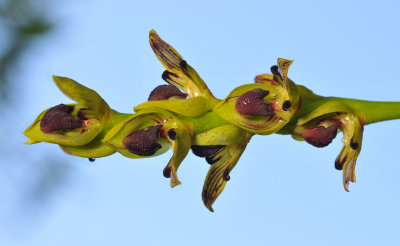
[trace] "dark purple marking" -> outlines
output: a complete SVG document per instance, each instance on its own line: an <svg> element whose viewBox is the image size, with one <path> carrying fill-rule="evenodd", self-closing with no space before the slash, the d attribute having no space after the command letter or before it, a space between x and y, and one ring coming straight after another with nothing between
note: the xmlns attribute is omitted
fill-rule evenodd
<svg viewBox="0 0 400 246"><path fill-rule="evenodd" d="M221 156L220 156L216 158L215 159L215 155L211 155L213 156L209 156L205 157L206 162L211 165L220 160L221 158Z"/></svg>
<svg viewBox="0 0 400 246"><path fill-rule="evenodd" d="M340 156L338 156L338 157L335 161L335 169L340 170L342 170L345 162L346 162L347 158L347 154L343 159L344 160L340 161Z"/></svg>
<svg viewBox="0 0 400 246"><path fill-rule="evenodd" d="M206 146L198 145L192 145L191 147L193 154L200 157L204 157L208 164L212 165L214 163L220 160L221 158L221 156L217 157L216 156L222 149L226 147L226 145L210 145Z"/></svg>
<svg viewBox="0 0 400 246"><path fill-rule="evenodd" d="M169 164L164 168L163 172L163 176L166 178L170 178L171 174L171 169L169 165Z"/></svg>
<svg viewBox="0 0 400 246"><path fill-rule="evenodd" d="M350 146L353 150L357 150L359 146L357 142L353 142L353 140L352 138L350 142Z"/></svg>
<svg viewBox="0 0 400 246"><path fill-rule="evenodd" d="M282 81L282 76L280 72L279 71L279 67L277 65L273 65L273 67L272 65L270 69L271 73L275 76L273 77L278 76Z"/></svg>
<svg viewBox="0 0 400 246"><path fill-rule="evenodd" d="M201 145L192 145L191 147L192 153L199 157L205 157L214 155L226 146L224 145L209 145L205 146Z"/></svg>
<svg viewBox="0 0 400 246"><path fill-rule="evenodd" d="M167 133L168 137L172 140L175 140L176 138L176 131L174 129L170 129Z"/></svg>
<svg viewBox="0 0 400 246"><path fill-rule="evenodd" d="M286 102L285 100L282 106L282 109L285 111L289 110L290 106L291 108L291 104L290 100L286 100Z"/></svg>
<svg viewBox="0 0 400 246"><path fill-rule="evenodd" d="M224 181L229 181L230 179L229 172L229 168L226 168L223 173L222 177Z"/></svg>
<svg viewBox="0 0 400 246"><path fill-rule="evenodd" d="M88 109L84 108L80 108L77 113L77 115L78 119L83 120L88 120L88 118L86 118L83 112L83 111Z"/></svg>

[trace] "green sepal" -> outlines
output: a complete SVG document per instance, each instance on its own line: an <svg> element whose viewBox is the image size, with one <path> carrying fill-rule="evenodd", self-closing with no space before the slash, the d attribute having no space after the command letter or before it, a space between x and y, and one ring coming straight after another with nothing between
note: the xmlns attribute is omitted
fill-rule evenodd
<svg viewBox="0 0 400 246"><path fill-rule="evenodd" d="M297 125L300 126L305 124L313 120L315 120L325 115L331 114L334 113L352 113L352 111L349 107L342 103L337 101L332 101L321 105L314 110L310 113L298 119Z"/></svg>
<svg viewBox="0 0 400 246"><path fill-rule="evenodd" d="M225 145L236 144L242 142L245 135L246 131L233 125L228 124L221 126L202 132L195 135L193 141L193 145L205 145L203 146L212 145Z"/></svg>
<svg viewBox="0 0 400 246"><path fill-rule="evenodd" d="M171 99L165 100L151 101L145 102L133 108L135 112L137 112L143 109L148 108L161 108L181 115L191 117L197 117L202 115L207 112L212 110L207 100L203 97L193 97L186 99Z"/></svg>
<svg viewBox="0 0 400 246"><path fill-rule="evenodd" d="M76 102L83 108L87 108L89 115L84 114L88 118L96 118L100 120L109 114L111 109L101 96L95 91L82 85L75 81L69 78L65 77L53 76L54 81L61 91L68 97Z"/></svg>
<svg viewBox="0 0 400 246"><path fill-rule="evenodd" d="M115 149L101 142L101 136L99 135L89 143L83 146L75 147L68 146L64 146L60 145L61 149L68 154L81 157L92 158L97 158L111 155L115 153L116 151Z"/></svg>

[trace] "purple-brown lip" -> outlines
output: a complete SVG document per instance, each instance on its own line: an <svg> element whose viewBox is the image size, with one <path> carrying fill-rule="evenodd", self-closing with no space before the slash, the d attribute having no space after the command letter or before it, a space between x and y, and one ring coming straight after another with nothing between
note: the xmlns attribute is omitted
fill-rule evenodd
<svg viewBox="0 0 400 246"><path fill-rule="evenodd" d="M162 127L160 124L155 126L150 126L144 129L138 130L133 132L124 138L123 144L127 150L134 154L141 156L151 156L155 154L158 150L163 147L157 142L160 137L160 132Z"/></svg>
<svg viewBox="0 0 400 246"><path fill-rule="evenodd" d="M327 120L320 122L317 126L312 128L306 129L303 131L302 136L306 142L316 147L325 147L330 144L337 134L337 130L339 126L340 122L335 120ZM323 126L324 122L330 125L327 127Z"/></svg>
<svg viewBox="0 0 400 246"><path fill-rule="evenodd" d="M258 116L271 116L275 113L273 113L270 105L263 101L263 98L269 94L269 91L258 88L252 90L245 93L237 99L235 107L236 111L241 115L245 117Z"/></svg>
<svg viewBox="0 0 400 246"><path fill-rule="evenodd" d="M55 133L61 130L67 131L82 127L82 122L78 120L71 114L74 110L74 106L71 106L63 104L58 105L53 107L48 110L41 119L40 126L41 131L45 133Z"/></svg>
<svg viewBox="0 0 400 246"><path fill-rule="evenodd" d="M183 99L187 97L187 94L183 93L176 87L172 85L159 85L161 86L157 86L150 94L148 100L149 101L166 100L170 98L171 97L175 96Z"/></svg>

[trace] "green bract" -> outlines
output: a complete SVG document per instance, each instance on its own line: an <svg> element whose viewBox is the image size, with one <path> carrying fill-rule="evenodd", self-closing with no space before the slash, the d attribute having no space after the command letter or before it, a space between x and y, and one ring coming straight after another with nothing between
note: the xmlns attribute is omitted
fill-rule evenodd
<svg viewBox="0 0 400 246"><path fill-rule="evenodd" d="M163 175L170 180L171 187L181 184L176 172L190 150L199 157L204 157L207 163L211 165L204 183L202 198L205 205L212 212L212 206L230 179L230 174L254 134L265 135L276 133L290 135L297 140L304 141L318 148L324 147L331 143L339 131L343 133L343 147L335 162L335 168L343 171L344 190L348 191L349 182L355 182L355 167L357 158L361 150L364 125L380 121L400 118L400 102L375 102L316 95L305 86L295 84L288 76L288 69L294 61L278 58L277 65L271 67L271 74L262 74L255 77L255 83L242 85L231 91L225 99L221 100L214 96L199 75L174 48L162 40L155 31L151 29L149 38L151 47L159 60L166 69L161 76L169 85L160 85L150 93L149 101L134 107L134 113L120 113L111 109L105 101L94 91L68 78L54 76L55 83L64 94L77 104L61 104L43 111L24 133L30 139L25 143L30 144L42 142L58 144L66 153L80 157L95 158L111 155L116 152L130 158L143 158L156 156L165 153L169 148L174 153L163 171Z"/></svg>

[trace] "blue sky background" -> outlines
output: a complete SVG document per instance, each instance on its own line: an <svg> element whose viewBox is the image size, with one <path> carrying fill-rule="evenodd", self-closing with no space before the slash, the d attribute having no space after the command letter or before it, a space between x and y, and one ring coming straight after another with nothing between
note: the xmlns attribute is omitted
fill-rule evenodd
<svg viewBox="0 0 400 246"><path fill-rule="evenodd" d="M342 188L342 173L334 169L334 161L341 148L341 133L331 145L323 149L317 149L303 142L297 142L287 135L254 136L231 175L231 180L214 205L215 213L210 213L201 202L201 190L209 165L202 159L190 154L182 164L178 174L183 184L171 190L168 179L163 178L162 171L171 156L171 151L159 157L138 160L128 159L116 154L91 163L84 159L66 155L56 146L44 143L31 146L21 145L27 140L21 133L43 109L62 103L71 102L57 88L51 79L52 75L68 76L95 90L115 109L121 112L131 112L134 106L146 100L151 90L163 82L160 76L164 70L148 44L148 33L153 27L162 38L174 46L199 73L217 97L223 98L236 86L252 82L255 75L267 72L279 57L295 60L288 75L297 83L306 85L318 94L382 101L400 101L398 74L400 52L399 15L400 5L398 1L183 1L118 1L86 0L82 1L52 1L51 14L58 28L27 52L19 64L15 77L18 83L13 106L5 111L7 118L2 122L0 150L0 245L66 245L361 245L399 245L400 201L399 120L365 126L362 150L356 168L357 182L350 185L350 194ZM40 181L45 171L52 180ZM49 168L41 163L49 160L55 164Z"/></svg>

